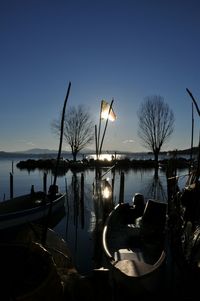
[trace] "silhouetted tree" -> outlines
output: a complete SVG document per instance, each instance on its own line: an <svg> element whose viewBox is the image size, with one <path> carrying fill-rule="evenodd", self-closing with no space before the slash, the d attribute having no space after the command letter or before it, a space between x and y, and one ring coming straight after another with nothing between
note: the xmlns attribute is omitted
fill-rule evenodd
<svg viewBox="0 0 200 301"><path fill-rule="evenodd" d="M88 145L93 142L94 138L94 125L88 110L82 105L77 106L79 107L69 107L69 108L65 116L64 125L64 130L63 137L66 142L66 143L70 145L73 158L74 162L75 160L76 162L77 154ZM53 121L52 126L53 131L57 134L60 135L60 122L58 119L57 121Z"/></svg>
<svg viewBox="0 0 200 301"><path fill-rule="evenodd" d="M174 116L173 111L169 108L168 104L164 102L164 98L160 96L155 95L153 96L146 97L144 101L141 105L138 111L139 126L138 129L138 135L142 141L144 146L145 147L153 152L156 164L158 167L158 156L160 152L161 148L165 142L167 142L173 132L174 128Z"/></svg>

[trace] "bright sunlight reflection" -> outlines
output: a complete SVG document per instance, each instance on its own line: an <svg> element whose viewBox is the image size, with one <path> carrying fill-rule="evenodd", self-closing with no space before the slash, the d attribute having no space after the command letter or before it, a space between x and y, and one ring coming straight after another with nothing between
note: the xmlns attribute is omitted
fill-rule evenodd
<svg viewBox="0 0 200 301"><path fill-rule="evenodd" d="M102 182L102 197L105 199L109 199L112 195L112 188L108 180L109 179L104 179Z"/></svg>
<svg viewBox="0 0 200 301"><path fill-rule="evenodd" d="M102 161L104 160L111 161L115 159L121 159L122 157L121 155L107 154L102 154L99 156L99 160L103 160ZM85 158L89 159L93 159L96 160L96 154L90 154L92 155L89 155Z"/></svg>
<svg viewBox="0 0 200 301"><path fill-rule="evenodd" d="M108 187L105 187L102 192L103 198L104 198L108 199L111 195L111 192Z"/></svg>

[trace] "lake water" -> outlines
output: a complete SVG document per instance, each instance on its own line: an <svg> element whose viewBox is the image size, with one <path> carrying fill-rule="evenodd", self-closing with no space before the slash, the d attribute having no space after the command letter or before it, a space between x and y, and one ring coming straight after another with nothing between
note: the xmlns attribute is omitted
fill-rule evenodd
<svg viewBox="0 0 200 301"><path fill-rule="evenodd" d="M67 191L66 214L54 229L67 241L73 257L75 265L79 272L84 275L87 274L94 268L100 267L102 264L101 239L101 234L103 222L106 216L115 204L119 203L120 183L120 179L121 173L116 170L115 174L108 172L105 177L109 182L114 178L114 186L113 203L107 203L102 207L95 198L93 194L95 175L94 170L87 170L82 173L84 177L84 204L80 204L74 196L72 184L76 178L77 183L77 187L80 187L81 173L74 174L69 170L64 177L58 177L57 182L60 191ZM155 197L167 203L166 180L165 172L161 169L159 171L159 179L156 181L154 177L154 169L131 169L124 171L125 182L124 193L124 201L131 202L135 193L139 192L143 194L146 199ZM35 190L43 190L43 171L36 170L30 172L18 169L15 165L23 158L13 158L9 159L0 159L0 200L9 199L10 195L10 173L13 172L14 192L14 196L29 193L32 185L34 185ZM185 175L189 172L185 169L178 170L179 182L179 188L183 187L187 178ZM53 181L53 175L49 172L47 176L47 188ZM105 168L102 173L107 172Z"/></svg>

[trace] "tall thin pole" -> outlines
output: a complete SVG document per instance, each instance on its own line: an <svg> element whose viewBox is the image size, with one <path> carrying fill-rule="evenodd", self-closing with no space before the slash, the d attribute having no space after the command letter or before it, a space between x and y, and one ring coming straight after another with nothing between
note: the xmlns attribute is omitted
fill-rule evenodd
<svg viewBox="0 0 200 301"><path fill-rule="evenodd" d="M199 116L200 116L200 110L196 101L194 97L188 88L186 88L186 90L192 99L192 100L194 103Z"/></svg>
<svg viewBox="0 0 200 301"><path fill-rule="evenodd" d="M60 159L62 147L63 136L64 126L65 111L67 102L68 99L71 86L71 82L69 82L68 88L66 96L63 107L61 123L60 136L59 149L58 151L56 164L55 171L53 186L55 187L56 185L57 175L58 171L58 167Z"/></svg>
<svg viewBox="0 0 200 301"><path fill-rule="evenodd" d="M96 159L98 159L98 143L97 138L98 140L97 135L97 125L95 125L95 139L96 153Z"/></svg>
<svg viewBox="0 0 200 301"><path fill-rule="evenodd" d="M100 140L101 126L101 115L102 111L103 101L101 101L100 113L99 120L98 134L97 139L97 159L99 159L99 146Z"/></svg>
<svg viewBox="0 0 200 301"><path fill-rule="evenodd" d="M196 183L197 185L198 181L200 173L200 132L199 134L199 138L198 153L197 167L196 176Z"/></svg>
<svg viewBox="0 0 200 301"><path fill-rule="evenodd" d="M196 182L198 181L200 172L200 136L199 134L199 138L198 153L198 160L197 165L196 178ZM193 102L196 108L197 112L200 118L200 110L196 101L194 97L188 88L186 88L186 90L192 99Z"/></svg>
<svg viewBox="0 0 200 301"><path fill-rule="evenodd" d="M120 181L120 186L119 199L119 203L123 203L124 201L124 172L121 172Z"/></svg>
<svg viewBox="0 0 200 301"><path fill-rule="evenodd" d="M191 143L190 158L190 164L189 173L191 169L192 160L193 152L193 143L194 129L194 119L193 106L193 102L192 104L192 126L191 139Z"/></svg>
<svg viewBox="0 0 200 301"><path fill-rule="evenodd" d="M56 184L58 168L60 158L61 154L62 146L63 134L64 128L64 124L65 110L69 94L71 85L71 82L69 82L68 88L66 96L63 107L61 123L60 138L59 147L56 164L55 173L54 178L53 185L50 186L50 194L51 192L54 196L56 194L57 190ZM47 236L48 225L52 210L52 197L50 203L50 204L46 220L42 237L42 243L45 244Z"/></svg>
<svg viewBox="0 0 200 301"><path fill-rule="evenodd" d="M13 197L13 173L10 173L10 199L14 198Z"/></svg>
<svg viewBox="0 0 200 301"><path fill-rule="evenodd" d="M108 119L109 119L107 116L106 123L104 129L103 136L102 137L101 144L99 150L99 156L101 153L102 147L105 135L108 123ZM112 99L109 110L108 115L108 117L110 113L112 108L112 105L114 101L114 99Z"/></svg>

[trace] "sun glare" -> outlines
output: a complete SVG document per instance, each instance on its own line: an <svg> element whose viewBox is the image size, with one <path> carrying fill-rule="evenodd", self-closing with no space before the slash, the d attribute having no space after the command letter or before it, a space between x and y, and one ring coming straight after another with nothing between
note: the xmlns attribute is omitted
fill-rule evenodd
<svg viewBox="0 0 200 301"><path fill-rule="evenodd" d="M108 110L106 111L107 110L103 111L102 110L101 117L103 119L109 119L111 121L115 121L115 119L113 115L112 114L108 114Z"/></svg>
<svg viewBox="0 0 200 301"><path fill-rule="evenodd" d="M122 159L123 156L119 154L116 154L118 155L111 153L113 154L103 154L99 155L99 158L98 159L102 161L106 160L108 161L112 161L114 159ZM91 154L86 157L88 159L92 159L96 160L97 159L96 154Z"/></svg>

